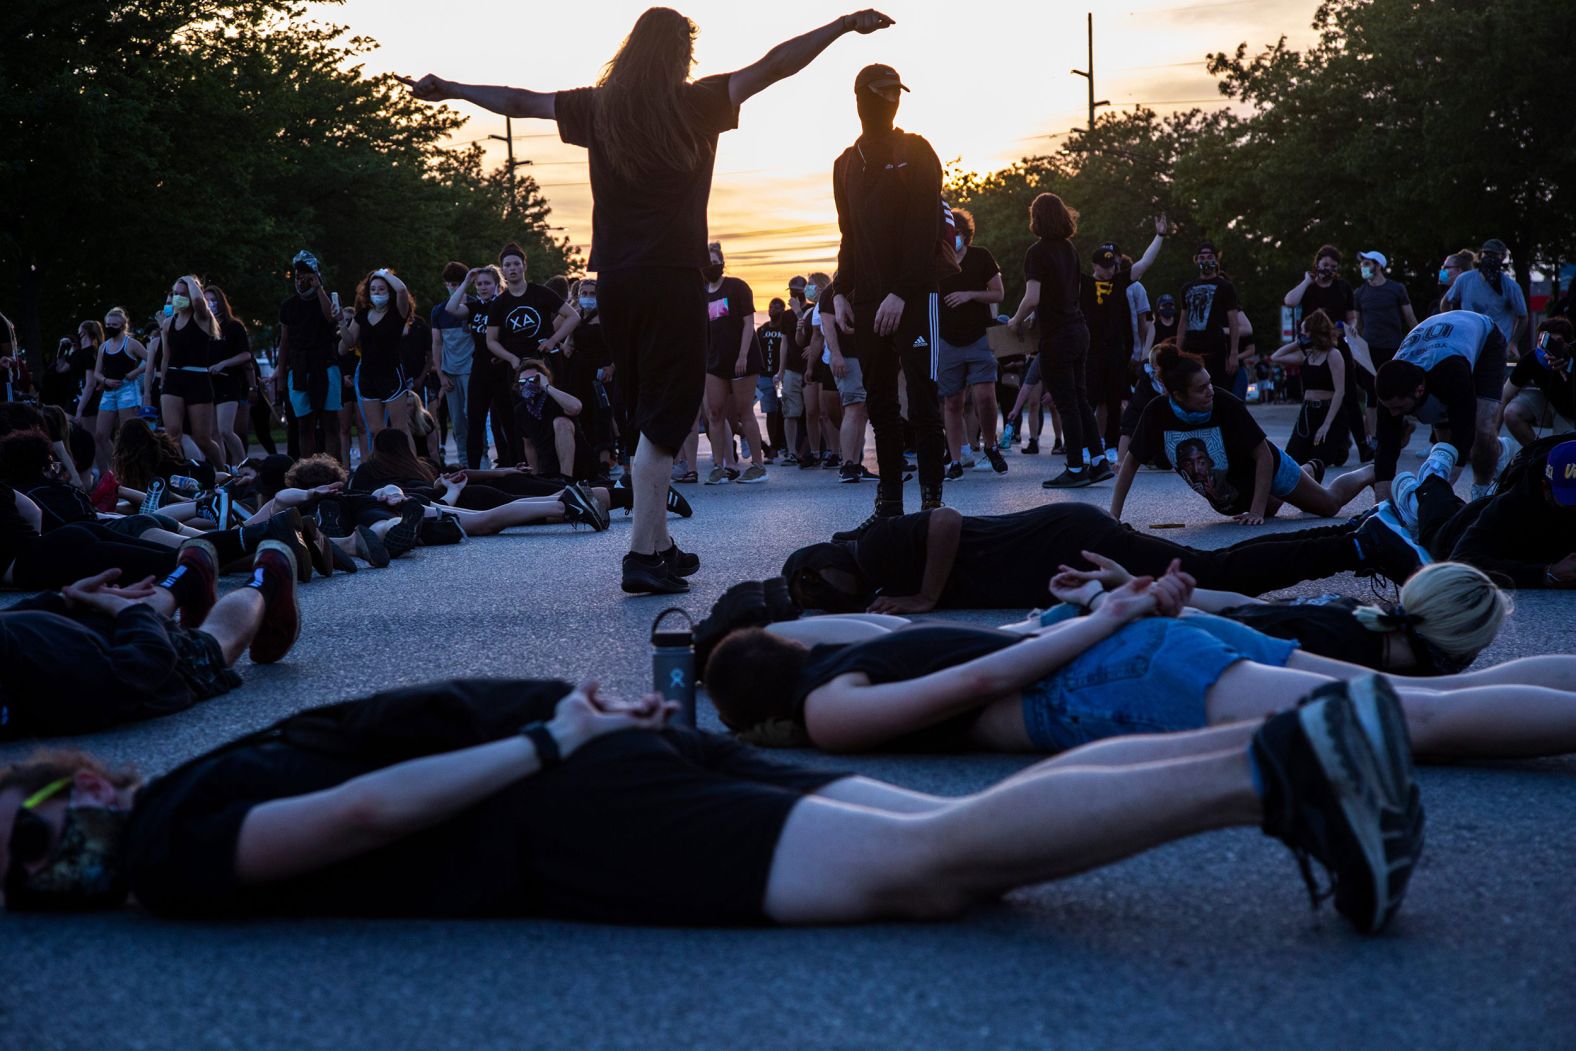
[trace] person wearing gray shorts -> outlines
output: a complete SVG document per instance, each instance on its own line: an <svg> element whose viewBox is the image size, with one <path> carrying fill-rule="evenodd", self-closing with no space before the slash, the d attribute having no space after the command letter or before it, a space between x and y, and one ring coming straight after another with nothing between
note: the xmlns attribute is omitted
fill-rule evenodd
<svg viewBox="0 0 1576 1051"><path fill-rule="evenodd" d="M999 368L988 343L987 330L994 314L990 306L1005 299L1000 267L988 249L972 245L975 226L970 212L954 207L951 211L957 232L954 247L960 271L942 279L937 376L938 393L942 403L948 459L947 480L962 478L961 450L970 436L965 434L965 396L972 397L981 433L981 450L997 473L1007 472L1007 463L997 447L998 406L995 388Z"/></svg>
<svg viewBox="0 0 1576 1051"><path fill-rule="evenodd" d="M839 483L858 483L866 474L863 462L865 428L868 422L867 394L860 360L852 354L855 348L852 340L843 340L831 312L821 314L821 324L830 360L829 366L844 411L838 434L842 462Z"/></svg>

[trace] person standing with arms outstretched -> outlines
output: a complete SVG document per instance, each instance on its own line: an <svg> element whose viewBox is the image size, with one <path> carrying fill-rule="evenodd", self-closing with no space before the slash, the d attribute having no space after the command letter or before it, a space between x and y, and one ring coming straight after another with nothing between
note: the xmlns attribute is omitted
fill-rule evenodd
<svg viewBox="0 0 1576 1051"><path fill-rule="evenodd" d="M623 562L623 589L638 594L687 592L681 573L694 573L699 559L678 549L667 531L666 495L673 458L695 422L703 399L708 322L705 288L700 271L708 263L706 213L718 135L736 126L741 103L772 84L799 72L837 39L848 32L869 33L893 25L893 20L871 9L851 14L776 46L755 64L733 73L689 81L696 27L689 19L668 8L651 8L641 15L595 87L556 93L452 83L431 75L408 83L417 98L428 101L460 99L509 116L557 120L563 141L588 148L593 199L593 238L589 268L599 276L599 310L629 418L640 435L632 465L633 521L630 550Z"/></svg>

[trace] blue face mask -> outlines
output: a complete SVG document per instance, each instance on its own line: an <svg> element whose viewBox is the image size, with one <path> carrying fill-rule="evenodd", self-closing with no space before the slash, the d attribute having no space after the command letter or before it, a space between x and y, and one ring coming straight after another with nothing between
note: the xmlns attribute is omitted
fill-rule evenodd
<svg viewBox="0 0 1576 1051"><path fill-rule="evenodd" d="M1182 423L1190 425L1201 425L1210 422L1212 415L1212 410L1196 411L1190 411L1183 408L1173 396L1168 395L1168 400L1171 410Z"/></svg>
<svg viewBox="0 0 1576 1051"><path fill-rule="evenodd" d="M955 248L958 253L962 253L965 249L965 243L963 237L960 235L955 237Z"/></svg>
<svg viewBox="0 0 1576 1051"><path fill-rule="evenodd" d="M1446 269L1441 269L1438 273L1438 280L1440 285L1448 285L1450 282L1450 271Z"/></svg>
<svg viewBox="0 0 1576 1051"><path fill-rule="evenodd" d="M597 305L597 299L594 297L581 296L578 301L581 309L589 311L595 309Z"/></svg>

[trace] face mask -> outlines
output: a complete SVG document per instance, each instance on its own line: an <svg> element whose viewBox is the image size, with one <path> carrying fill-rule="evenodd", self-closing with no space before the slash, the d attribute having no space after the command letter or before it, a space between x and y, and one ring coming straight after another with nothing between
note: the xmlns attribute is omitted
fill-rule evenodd
<svg viewBox="0 0 1576 1051"><path fill-rule="evenodd" d="M804 298L806 302L813 303L817 300L820 289L818 285L814 284L806 284L804 291Z"/></svg>
<svg viewBox="0 0 1576 1051"><path fill-rule="evenodd" d="M1361 267L1361 274L1364 280L1371 280L1375 275L1375 269L1371 267Z"/></svg>
<svg viewBox="0 0 1576 1051"><path fill-rule="evenodd" d="M370 299L373 306L381 309L387 305L390 297L386 294L370 294Z"/></svg>
<svg viewBox="0 0 1576 1051"><path fill-rule="evenodd" d="M1332 270L1320 270L1316 272L1316 277L1321 281L1329 282L1333 280L1335 276L1335 272Z"/></svg>
<svg viewBox="0 0 1576 1051"><path fill-rule="evenodd" d="M191 301L187 296L181 295L176 295L172 298L170 306L175 311L189 310L191 306Z"/></svg>
<svg viewBox="0 0 1576 1051"><path fill-rule="evenodd" d="M955 237L955 250L959 253L965 252L965 243L963 237L960 235Z"/></svg>
<svg viewBox="0 0 1576 1051"><path fill-rule="evenodd" d="M1168 399L1171 410L1182 423L1190 425L1200 425L1208 423L1212 417L1212 410L1190 411L1183 408L1174 397L1168 395Z"/></svg>
<svg viewBox="0 0 1576 1051"><path fill-rule="evenodd" d="M580 296L578 302L582 310L590 311L596 309L597 305L597 299L593 296Z"/></svg>
<svg viewBox="0 0 1576 1051"><path fill-rule="evenodd" d="M113 337L119 336L123 330L121 326L117 325L105 325L105 331L108 336Z"/></svg>
<svg viewBox="0 0 1576 1051"><path fill-rule="evenodd" d="M1313 347L1313 341L1311 337L1306 334L1299 334L1296 338L1296 345L1305 351Z"/></svg>
<svg viewBox="0 0 1576 1051"><path fill-rule="evenodd" d="M1438 281L1440 285L1450 285L1451 276L1451 271L1443 268L1438 273Z"/></svg>
<svg viewBox="0 0 1576 1051"><path fill-rule="evenodd" d="M1198 268L1201 275L1206 277L1213 276L1218 270L1218 261L1214 260L1206 260L1198 262Z"/></svg>
<svg viewBox="0 0 1576 1051"><path fill-rule="evenodd" d="M13 863L4 880L7 909L37 909L76 910L114 907L123 903L129 891L121 847L127 814L98 806L69 806L66 811L57 848L48 864L30 874L23 865ZM29 811L18 810L18 820L42 821ZM47 825L40 831L47 837Z"/></svg>
<svg viewBox="0 0 1576 1051"><path fill-rule="evenodd" d="M711 263L702 269L702 274L708 283L715 283L721 280L724 270L724 265L720 263Z"/></svg>

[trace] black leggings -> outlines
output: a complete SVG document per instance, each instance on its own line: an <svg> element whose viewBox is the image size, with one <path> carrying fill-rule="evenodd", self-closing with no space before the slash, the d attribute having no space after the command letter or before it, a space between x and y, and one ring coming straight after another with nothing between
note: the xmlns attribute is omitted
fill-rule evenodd
<svg viewBox="0 0 1576 1051"><path fill-rule="evenodd" d="M497 450L496 465L502 467L514 466L520 458L521 444L514 432L513 407L514 394L508 369L490 357L488 361L478 361L472 369L467 394L468 433L466 437L466 462L470 468L479 468L487 448L487 421L490 411L494 442Z"/></svg>
<svg viewBox="0 0 1576 1051"><path fill-rule="evenodd" d="M1255 537L1219 550L1202 550L1138 532L1123 524L1091 540L1086 548L1116 561L1135 575L1163 575L1173 559L1181 559L1182 569L1193 576L1200 587L1256 595L1358 568L1362 561L1351 525L1342 524Z"/></svg>
<svg viewBox="0 0 1576 1051"><path fill-rule="evenodd" d="M95 523L77 523L53 530L20 547L13 567L13 583L18 589L31 590L57 589L110 568L120 568L122 583L130 583L148 576L164 577L174 570L177 558L177 549L121 535Z"/></svg>
<svg viewBox="0 0 1576 1051"><path fill-rule="evenodd" d="M1074 468L1083 466L1086 446L1097 455L1103 451L1096 420L1087 396L1086 369L1090 337L1087 325L1080 321L1042 336L1040 357L1042 381L1062 420L1067 465Z"/></svg>

